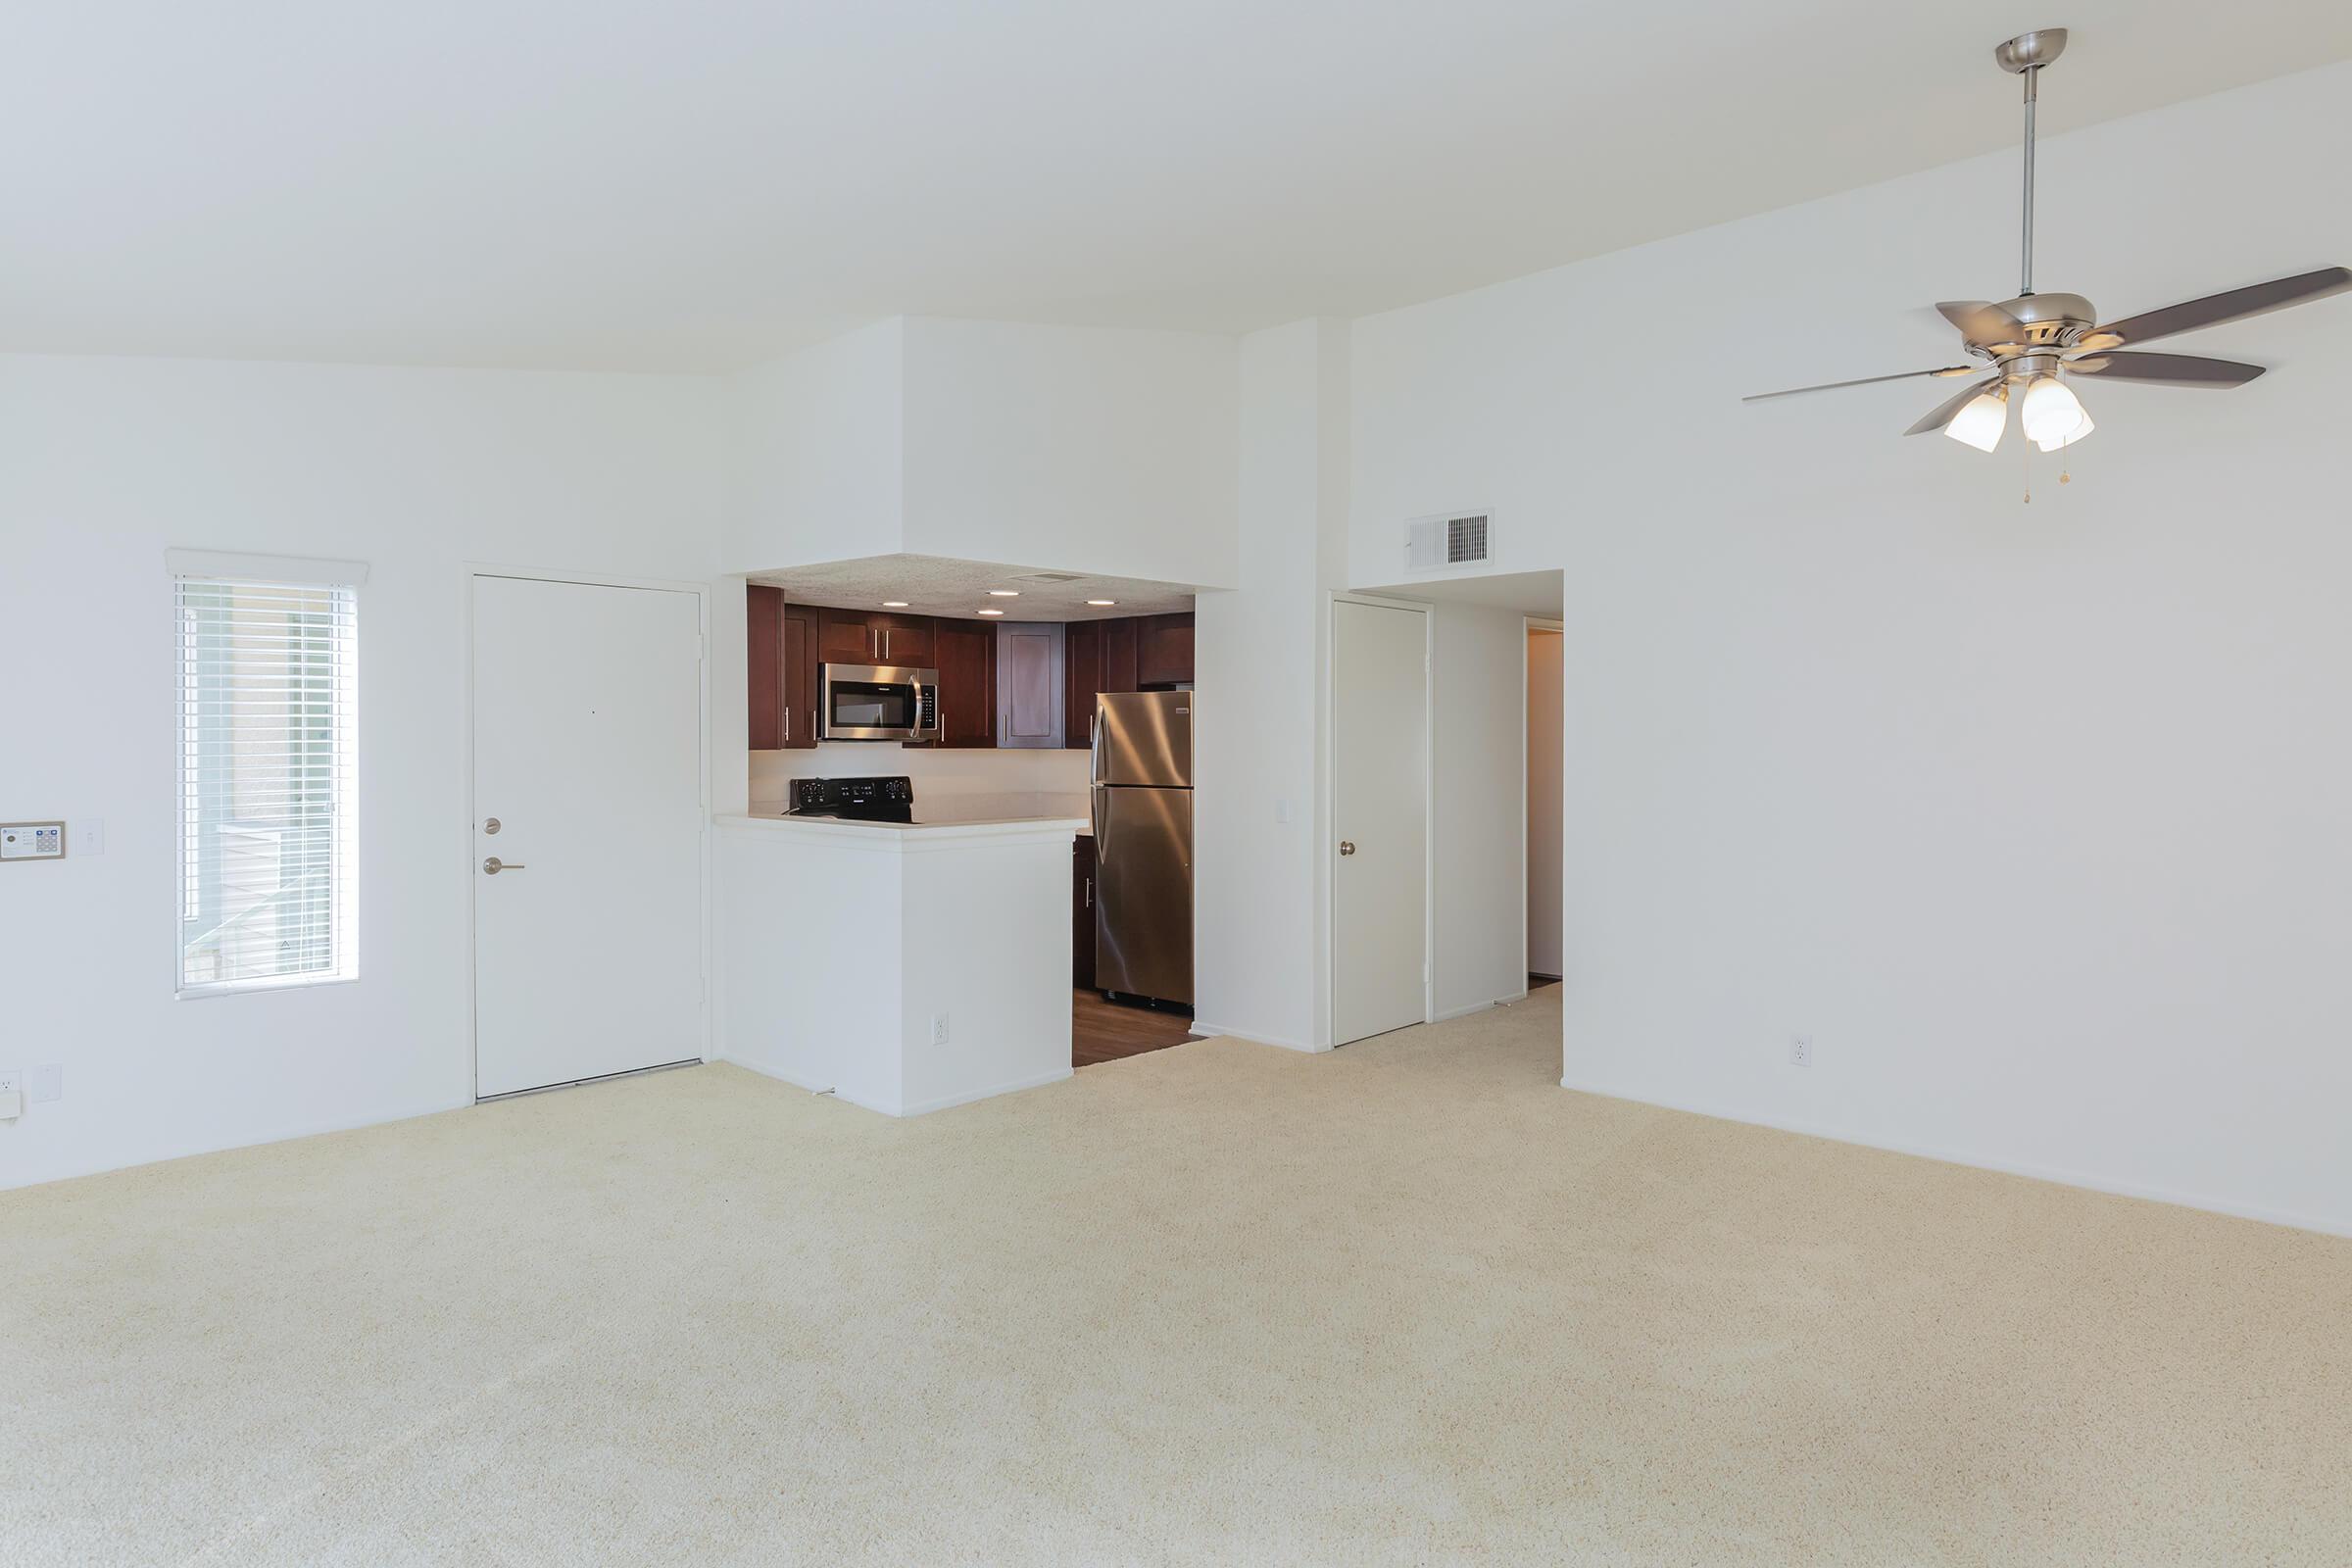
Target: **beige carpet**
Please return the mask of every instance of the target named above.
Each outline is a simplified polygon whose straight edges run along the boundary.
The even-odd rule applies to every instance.
[[[722,1066],[694,1069],[1,1196],[0,1560],[23,1564],[764,1563],[2345,1563],[2352,1560],[2352,1244],[1571,1094],[1557,1089],[1557,1004],[1533,1003],[1317,1057],[1214,1040],[1086,1070],[1067,1084],[901,1123]]]

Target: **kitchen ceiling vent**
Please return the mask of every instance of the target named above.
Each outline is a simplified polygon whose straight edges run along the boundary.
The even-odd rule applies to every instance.
[[[1045,583],[1063,583],[1084,580],[1083,574],[1046,571],[1042,572],[1016,574],[1012,580]]]
[[[1437,515],[1410,520],[1407,526],[1408,569],[1420,571],[1488,564],[1491,561],[1491,514],[1480,512]]]

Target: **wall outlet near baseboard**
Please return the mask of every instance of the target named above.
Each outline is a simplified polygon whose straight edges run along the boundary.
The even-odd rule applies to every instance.
[[[1809,1035],[1797,1035],[1790,1038],[1788,1052],[1788,1059],[1791,1065],[1802,1067],[1811,1066],[1813,1058],[1813,1038]]]
[[[943,1012],[932,1015],[930,1043],[936,1046],[949,1044],[950,1034],[950,1017],[948,1013]]]

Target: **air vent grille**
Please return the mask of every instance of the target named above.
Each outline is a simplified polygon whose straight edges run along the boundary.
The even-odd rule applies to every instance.
[[[1409,569],[1423,571],[1489,564],[1492,558],[1491,514],[1484,512],[1439,514],[1411,520],[1407,526],[1407,553]]]
[[[1083,574],[1046,571],[1042,572],[1016,574],[1013,580],[1044,583],[1064,583],[1084,580]]]

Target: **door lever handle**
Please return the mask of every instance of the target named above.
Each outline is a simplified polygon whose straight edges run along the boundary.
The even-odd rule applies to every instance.
[[[488,857],[482,863],[482,871],[488,875],[495,875],[503,871],[524,869],[525,865],[518,862],[504,862],[497,857]]]

